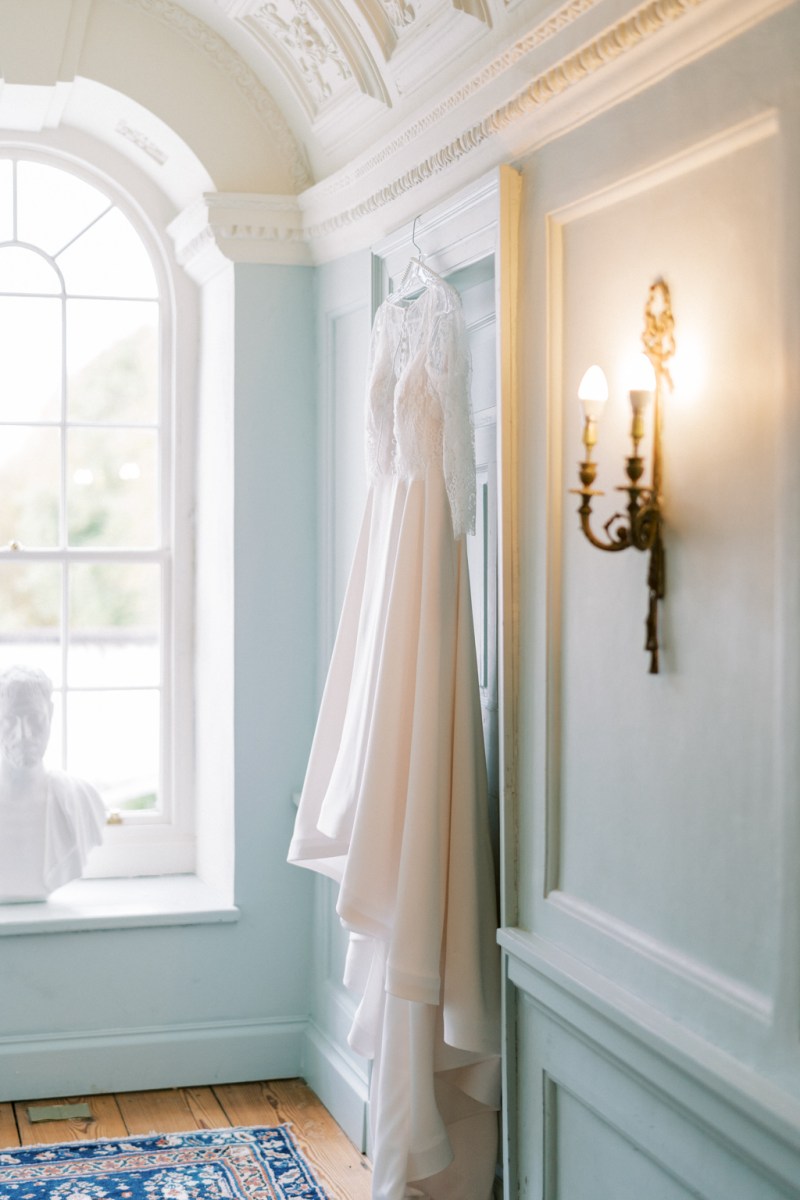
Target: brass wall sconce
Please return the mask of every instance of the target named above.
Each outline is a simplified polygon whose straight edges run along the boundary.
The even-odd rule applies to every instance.
[[[597,441],[597,423],[608,395],[606,379],[599,366],[591,366],[584,375],[578,393],[584,416],[583,442],[586,452],[585,460],[579,464],[580,489],[569,489],[583,499],[579,511],[583,532],[591,544],[604,551],[616,552],[631,547],[650,553],[647,582],[649,595],[645,648],[650,654],[650,674],[659,672],[658,603],[665,596],[665,556],[662,535],[662,411],[665,385],[671,389],[672,382],[667,364],[675,350],[674,325],[669,288],[661,278],[651,285],[644,310],[645,322],[643,334],[642,376],[629,392],[632,411],[631,437],[634,449],[625,462],[629,483],[616,488],[628,494],[627,513],[614,513],[603,527],[605,539],[596,535],[591,526],[592,497],[605,494],[593,487],[598,467],[591,454]],[[653,402],[653,443],[651,480],[649,484],[640,483],[644,470],[644,461],[639,452],[645,426],[644,414],[652,398]]]

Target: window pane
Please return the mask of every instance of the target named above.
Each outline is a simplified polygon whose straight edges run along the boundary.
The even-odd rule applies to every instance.
[[[159,635],[160,631],[160,566],[152,564],[118,564],[73,564],[70,569],[70,636],[68,666],[69,682],[72,687],[106,687],[157,686],[160,681]]]
[[[62,567],[58,564],[1,561],[0,566],[0,670],[18,663],[43,669],[57,687],[61,682],[61,659],[59,639],[60,632]]]
[[[0,159],[0,242],[12,240],[14,236],[13,227],[13,165],[11,159]]]
[[[43,760],[46,768],[50,770],[63,770],[63,695],[61,691],[55,689],[52,696],[53,704],[53,711],[49,743]]]
[[[55,167],[25,160],[18,162],[17,173],[18,216],[18,240],[38,245],[54,256],[61,250],[109,206],[110,200],[95,188],[72,174]]]
[[[67,493],[69,543],[73,546],[116,546],[139,547],[156,545],[158,540],[157,511],[157,435],[149,430],[71,429],[68,434],[68,460]]]
[[[141,239],[127,218],[117,209],[113,209],[85,232],[56,259],[64,274],[67,290],[70,295],[82,295],[157,298],[157,288],[153,267]]]
[[[112,421],[118,423],[155,422],[158,415],[158,305],[150,301],[70,300],[67,305],[68,413],[71,420]]]
[[[59,299],[0,297],[0,421],[19,421],[56,420],[60,417],[62,305]]]
[[[158,764],[160,733],[160,697],[157,690],[140,691],[106,691],[69,693],[67,701],[67,771],[89,781],[102,793],[106,805],[112,809],[151,809],[158,806]]]
[[[0,293],[13,293],[57,295],[62,294],[62,284],[57,273],[49,262],[39,254],[32,250],[17,246],[5,246],[0,249]]]
[[[4,427],[0,434],[0,495],[3,499],[0,505],[0,547],[15,541],[28,548],[56,546],[59,542],[60,473],[60,433],[58,429],[39,427]]]

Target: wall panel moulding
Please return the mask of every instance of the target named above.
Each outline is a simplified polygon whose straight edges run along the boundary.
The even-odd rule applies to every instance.
[[[343,167],[303,193],[306,227],[317,255],[330,257],[334,236],[339,249],[357,247],[359,226],[382,234],[379,214],[383,213],[383,233],[417,209],[436,202],[482,172],[520,156],[619,101],[621,97],[695,56],[700,49],[731,37],[744,21],[755,21],[763,11],[760,0],[740,0],[725,6],[710,0],[647,0],[610,25],[601,20],[609,11],[603,0],[571,0],[525,33],[458,87]],[[775,7],[783,7],[789,0],[775,0]]]

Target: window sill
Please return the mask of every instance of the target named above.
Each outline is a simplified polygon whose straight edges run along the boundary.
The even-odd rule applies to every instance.
[[[239,909],[224,900],[220,893],[193,875],[77,880],[58,889],[44,902],[0,905],[0,937],[12,935],[177,925],[236,922],[240,916]]]

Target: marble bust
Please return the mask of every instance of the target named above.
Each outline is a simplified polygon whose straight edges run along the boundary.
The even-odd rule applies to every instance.
[[[97,791],[84,780],[44,768],[43,759],[49,740],[53,707],[51,681],[44,672],[28,666],[14,666],[0,672],[0,904],[44,900],[52,891],[82,874],[90,849],[101,842],[106,817],[104,805]]]

